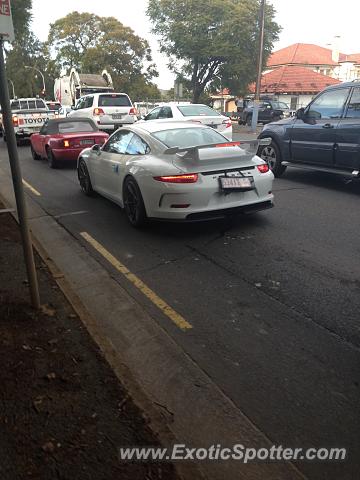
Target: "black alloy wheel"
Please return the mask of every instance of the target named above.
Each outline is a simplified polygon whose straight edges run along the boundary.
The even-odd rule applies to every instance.
[[[85,195],[89,196],[93,195],[94,191],[92,187],[90,176],[85,162],[82,158],[81,160],[80,158],[77,171],[79,180],[80,186]]]
[[[131,177],[127,177],[124,183],[123,191],[123,195],[124,207],[127,218],[131,225],[138,228],[145,224],[147,219],[146,212],[141,192],[135,180]]]

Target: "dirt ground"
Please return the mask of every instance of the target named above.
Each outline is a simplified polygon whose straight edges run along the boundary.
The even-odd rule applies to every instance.
[[[132,402],[106,362],[84,327],[59,289],[40,258],[36,257],[42,303],[48,304],[44,312],[34,312],[27,302],[29,298],[18,227],[15,221],[9,213],[0,213],[0,463],[0,480],[30,479],[63,480],[148,480],[163,479],[170,480],[178,478],[171,464],[140,464],[119,462],[117,456],[118,446],[142,446],[159,444],[140,412]]]

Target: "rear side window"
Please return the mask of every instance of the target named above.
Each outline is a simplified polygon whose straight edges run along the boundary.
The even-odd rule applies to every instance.
[[[150,149],[146,142],[139,137],[138,135],[134,134],[127,148],[126,153],[130,155],[144,155],[150,152]]]
[[[59,123],[58,126],[58,130],[60,134],[83,132],[92,132],[96,130],[90,122],[82,121],[77,121],[79,122],[73,121],[75,122],[67,122]]]
[[[360,118],[360,87],[356,87],[353,91],[351,97],[348,107],[346,115],[346,118]]]
[[[16,110],[20,109],[20,105],[19,101],[15,101],[11,102],[11,108],[12,110]]]
[[[128,146],[132,138],[133,133],[125,130],[119,130],[112,135],[107,142],[102,150],[110,153],[121,154],[125,154]]]
[[[45,109],[47,108],[45,102],[42,100],[38,99],[37,101],[36,99],[36,108],[40,108]]]
[[[130,107],[132,106],[130,100],[127,95],[114,94],[110,94],[108,95],[101,95],[99,96],[98,105],[100,107],[117,107],[115,106],[124,107]]]
[[[189,105],[181,106],[177,106],[178,110],[185,116],[220,116],[220,114],[206,105],[193,105]]]

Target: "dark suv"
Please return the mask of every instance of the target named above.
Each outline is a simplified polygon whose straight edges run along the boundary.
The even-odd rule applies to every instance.
[[[298,166],[298,167],[329,172],[334,172],[359,178],[360,162],[360,80],[328,87],[316,96],[306,108],[300,108],[296,113],[295,117],[289,118],[264,126],[259,138],[271,137],[273,142],[268,146],[259,147],[258,156],[267,161],[275,176],[280,176],[285,170],[287,165]]]
[[[267,123],[279,120],[290,115],[290,109],[286,103],[273,100],[261,99],[260,101],[258,115],[258,123]],[[249,102],[246,106],[241,113],[238,121],[239,125],[244,124],[250,126],[252,122],[253,108],[253,102]]]

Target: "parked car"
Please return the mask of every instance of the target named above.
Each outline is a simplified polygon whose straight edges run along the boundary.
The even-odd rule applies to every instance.
[[[273,100],[260,100],[259,108],[258,113],[258,123],[264,123],[264,124],[279,120],[290,116],[290,111],[289,107],[286,103]],[[244,124],[250,126],[252,122],[253,111],[254,105],[252,101],[250,101],[240,114],[238,121],[239,125]]]
[[[65,118],[59,118],[51,120],[44,124],[39,133],[34,133],[30,139],[32,156],[34,160],[47,159],[50,167],[55,169],[62,161],[76,161],[79,155],[83,149],[89,146],[102,144],[108,139],[108,134],[100,131],[91,119],[78,117],[69,119]]]
[[[261,146],[259,150],[260,157],[267,161],[275,176],[280,176],[285,170],[288,165],[315,170],[338,173],[359,178],[360,164],[360,81],[354,81],[328,87],[316,96],[306,108],[301,108],[297,111],[296,116],[266,125],[259,136],[259,138],[271,137],[271,144],[267,146]]]
[[[169,102],[153,109],[139,121],[150,121],[165,122],[174,121],[197,122],[212,127],[227,138],[228,140],[232,140],[232,120],[206,105],[200,104]]]
[[[131,124],[137,121],[136,111],[128,95],[124,93],[95,93],[81,97],[74,108],[68,113],[68,117],[86,117],[90,118],[98,125],[99,129],[109,132],[112,132],[116,129],[122,126]]]
[[[143,225],[147,218],[166,219],[188,221],[217,218],[242,212],[254,212],[272,207],[273,197],[272,190],[273,176],[266,163],[255,155],[259,141],[231,142],[213,128],[202,125],[182,122],[174,123],[139,122],[131,126],[122,128],[113,134],[103,146],[96,145],[81,152],[77,166],[80,185],[85,194],[90,195],[95,191],[123,207],[130,223],[136,227]]]

